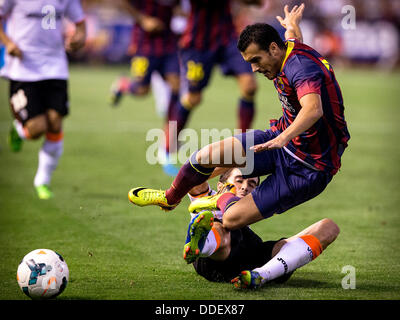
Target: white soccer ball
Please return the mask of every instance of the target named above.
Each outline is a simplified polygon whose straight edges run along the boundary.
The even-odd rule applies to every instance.
[[[61,255],[49,249],[36,249],[27,254],[22,260],[18,267],[17,274],[17,281],[22,291],[28,296],[33,299],[47,299],[55,297],[63,292],[69,280],[69,270],[65,261]]]

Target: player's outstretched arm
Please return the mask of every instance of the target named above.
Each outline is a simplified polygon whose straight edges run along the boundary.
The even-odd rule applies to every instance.
[[[0,42],[4,44],[7,53],[12,56],[17,57],[21,59],[22,57],[22,52],[19,48],[7,35],[4,31],[3,26],[3,20],[0,16]]]
[[[124,0],[121,2],[122,1],[117,2],[121,7],[123,9],[127,11],[143,29],[145,31],[151,33],[155,32],[159,32],[165,29],[164,23],[159,19],[142,13],[134,6],[130,0]]]
[[[299,6],[295,5],[290,12],[287,5],[285,5],[284,8],[285,17],[278,16],[276,17],[282,26],[286,29],[285,36],[285,40],[296,38],[299,42],[303,42],[303,39],[300,27],[299,26],[305,6],[304,3]]]
[[[263,151],[268,150],[278,149],[283,147],[291,140],[307,130],[319,120],[323,115],[323,111],[321,98],[319,94],[314,93],[310,93],[303,96],[299,101],[302,107],[297,116],[295,120],[279,135],[275,138],[270,140],[265,143],[257,145],[250,148],[255,152],[259,152]]]

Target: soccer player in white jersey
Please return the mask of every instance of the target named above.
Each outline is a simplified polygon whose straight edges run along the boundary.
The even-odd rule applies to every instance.
[[[54,195],[49,187],[52,174],[57,166],[59,159],[63,152],[63,137],[62,120],[69,113],[68,94],[68,65],[66,50],[74,51],[83,47],[86,39],[86,30],[84,13],[79,0],[39,0],[35,1],[13,0],[0,0],[0,40],[6,47],[5,64],[1,71],[0,75],[8,79],[10,83],[10,106],[15,119],[9,134],[9,143],[12,151],[19,151],[24,140],[37,139],[44,135],[44,142],[39,152],[39,164],[34,180],[34,186],[40,199],[49,199]],[[69,39],[64,39],[63,28],[63,21],[65,17],[75,24],[75,32]],[[4,20],[7,25],[7,33],[2,26]]]

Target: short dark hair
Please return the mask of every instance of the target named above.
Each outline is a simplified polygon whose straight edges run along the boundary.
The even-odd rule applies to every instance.
[[[230,168],[230,169],[221,175],[220,174],[219,181],[219,182],[224,183],[226,183],[228,179],[232,172],[235,168]],[[257,185],[261,184],[260,183],[260,177],[257,177],[258,179]],[[240,168],[239,169],[240,171]]]
[[[258,45],[260,49],[269,52],[270,43],[275,42],[281,49],[285,49],[285,45],[279,34],[275,28],[268,24],[264,23],[255,23],[257,24],[248,25],[241,33],[238,40],[237,47],[240,52],[244,52],[252,42]]]

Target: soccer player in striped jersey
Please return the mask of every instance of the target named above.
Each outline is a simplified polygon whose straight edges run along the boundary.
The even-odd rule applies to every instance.
[[[10,80],[10,101],[11,109],[15,118],[9,136],[10,147],[14,151],[19,151],[24,140],[37,139],[44,135],[44,142],[39,152],[39,164],[34,180],[34,185],[39,199],[49,199],[54,195],[49,186],[53,172],[56,168],[63,151],[63,131],[62,126],[63,118],[69,113],[68,91],[68,64],[65,50],[77,50],[84,46],[86,37],[85,17],[79,0],[40,0],[36,1],[8,0],[0,2],[0,40],[6,47],[5,65],[1,70],[1,76]],[[63,36],[63,20],[64,16],[75,24],[75,33],[65,42]],[[2,28],[3,18],[7,23],[7,33]]]
[[[234,230],[284,212],[319,195],[326,187],[341,166],[341,158],[350,138],[344,115],[343,97],[331,65],[315,50],[303,44],[299,25],[305,5],[294,7],[290,12],[285,5],[285,18],[277,18],[286,29],[285,37],[288,41],[284,42],[274,28],[266,24],[250,25],[243,30],[239,38],[238,47],[244,59],[250,63],[254,72],[260,72],[274,82],[280,98],[283,111],[282,118],[271,121],[271,128],[264,131],[258,130],[237,135],[206,146],[194,153],[181,168],[170,188],[164,191],[144,188],[134,188],[129,193],[129,200],[138,206],[157,205],[166,210],[173,210],[192,187],[202,183],[214,175],[217,167],[243,167],[247,171],[252,166],[251,172],[245,172],[244,177],[269,175],[251,194],[240,199],[230,192],[195,201],[190,206],[190,211],[213,210],[217,208],[223,212],[223,227],[229,230]],[[234,156],[236,151],[240,151],[241,156]]]
[[[201,103],[203,91],[208,84],[215,65],[219,65],[224,75],[229,76],[234,76],[238,82],[240,94],[237,111],[238,121],[237,127],[244,131],[251,128],[255,110],[254,101],[257,88],[257,83],[249,65],[243,61],[236,47],[237,37],[231,12],[231,0],[190,0],[191,9],[185,31],[181,37],[179,42],[182,65],[183,82],[182,86],[186,92],[180,98],[177,109],[177,134],[185,127],[193,108]],[[259,4],[258,0],[252,1],[240,1],[248,4],[252,3]]]
[[[135,96],[146,96],[150,91],[150,87],[151,77],[153,73],[158,72],[170,88],[169,95],[168,110],[166,116],[165,126],[166,144],[165,148],[167,157],[170,151],[169,122],[175,119],[174,113],[179,96],[180,84],[180,69],[178,55],[178,37],[171,29],[171,21],[174,13],[174,9],[179,6],[179,0],[165,0],[161,1],[153,0],[123,0],[122,4],[124,9],[133,17],[135,21],[132,34],[132,42],[130,46],[130,53],[133,55],[131,61],[131,72],[132,78],[128,77],[120,77],[114,81],[111,87],[111,102],[115,106],[119,103],[122,96],[128,94]],[[164,171],[170,175],[175,176],[178,170],[166,158],[164,166]],[[170,149],[176,149],[172,145]]]

